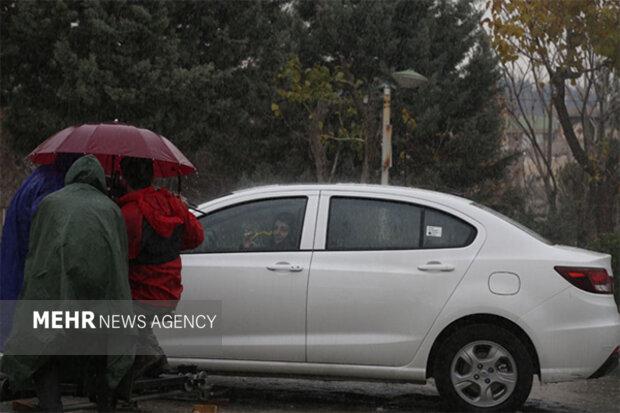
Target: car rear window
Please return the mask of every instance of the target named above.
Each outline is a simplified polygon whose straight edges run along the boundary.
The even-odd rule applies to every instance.
[[[424,226],[423,230],[424,236],[423,241],[423,248],[454,248],[463,247],[470,244],[478,233],[474,227],[460,219],[446,213],[436,210],[426,208],[424,214]]]
[[[416,206],[404,203],[371,199],[331,197],[327,241],[327,250],[372,250],[395,249],[418,249],[420,244],[420,226],[422,209]]]
[[[474,241],[477,232],[473,226],[460,219],[442,211],[406,202],[366,198],[332,197],[330,203],[326,248],[328,250],[396,250],[454,248],[465,247]]]

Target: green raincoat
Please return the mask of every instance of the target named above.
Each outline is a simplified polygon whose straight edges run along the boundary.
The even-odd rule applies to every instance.
[[[106,194],[104,170],[94,156],[84,156],[76,161],[66,174],[64,188],[46,197],[41,203],[32,223],[28,255],[26,259],[24,283],[21,300],[131,300],[128,278],[128,251],[126,230],[120,209]],[[7,343],[5,353],[0,362],[0,371],[8,375],[12,390],[18,390],[30,386],[33,374],[51,357],[44,355],[20,355],[19,348],[27,342],[32,348],[32,340],[38,340],[41,346],[49,346],[53,341],[62,342],[63,330],[47,331],[47,337],[41,338],[28,329],[15,324]],[[108,355],[106,376],[109,388],[115,388],[133,363],[133,355]],[[16,315],[17,319],[22,301],[17,306]]]

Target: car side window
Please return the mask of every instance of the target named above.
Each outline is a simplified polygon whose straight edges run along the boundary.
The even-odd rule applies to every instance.
[[[422,208],[411,204],[393,201],[359,198],[332,197],[330,203],[326,250],[376,250],[399,249],[418,249],[420,244],[420,229]]]
[[[423,240],[423,248],[427,249],[442,248],[455,248],[467,246],[474,240],[477,232],[474,227],[460,219],[448,214],[434,209],[426,208],[424,215]]]
[[[291,251],[299,250],[307,199],[306,197],[291,197],[260,200],[236,205],[209,213],[200,219],[205,235],[205,239],[201,246],[188,253],[223,253],[246,252]]]

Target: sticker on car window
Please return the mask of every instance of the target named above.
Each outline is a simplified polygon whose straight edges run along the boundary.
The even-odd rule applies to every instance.
[[[426,236],[431,237],[442,237],[442,227],[436,226],[426,226]]]

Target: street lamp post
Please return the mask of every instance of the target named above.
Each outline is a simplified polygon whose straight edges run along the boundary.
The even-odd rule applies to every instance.
[[[389,179],[389,170],[392,165],[392,126],[390,122],[391,108],[391,86],[386,82],[383,87],[383,105],[382,138],[382,162],[381,185],[388,185]],[[400,87],[410,89],[428,81],[426,77],[410,69],[392,73],[392,76]]]

